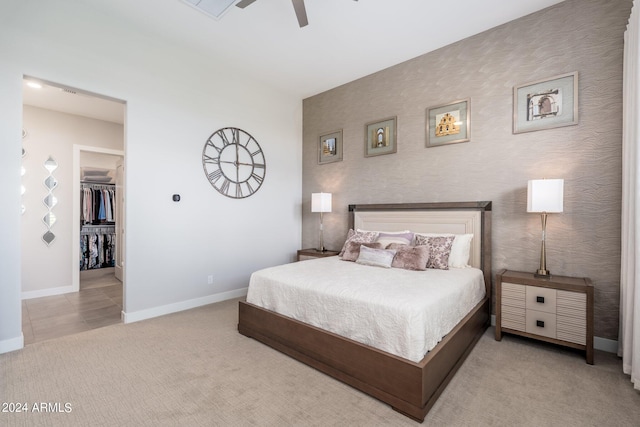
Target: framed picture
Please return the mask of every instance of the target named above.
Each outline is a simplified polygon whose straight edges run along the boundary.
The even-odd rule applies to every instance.
[[[396,130],[397,124],[397,118],[396,116],[370,123],[365,125],[365,157],[368,157],[394,153],[397,153],[397,134]]]
[[[513,134],[574,125],[578,124],[578,71],[513,87]]]
[[[470,99],[468,98],[444,105],[427,108],[426,113],[426,147],[433,147],[442,145],[466,142],[470,141]]]
[[[335,162],[343,160],[343,130],[340,130],[319,136],[318,149],[318,163],[322,164]]]

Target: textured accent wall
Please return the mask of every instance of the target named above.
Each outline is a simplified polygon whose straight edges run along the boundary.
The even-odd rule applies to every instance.
[[[533,272],[538,267],[541,231],[539,214],[526,214],[526,188],[528,179],[561,178],[565,180],[564,213],[550,215],[547,227],[547,266],[553,274],[591,277],[595,287],[595,336],[617,340],[620,266],[622,63],[623,37],[632,1],[568,0],[557,5],[304,100],[303,105],[303,247],[315,247],[318,243],[319,216],[310,212],[311,192],[333,192],[333,212],[324,215],[325,247],[340,249],[347,232],[347,204],[487,200],[493,201],[493,273],[503,268]],[[579,125],[519,134],[512,134],[512,95],[514,86],[574,71],[579,73]],[[425,148],[425,109],[471,97],[471,142]],[[398,116],[398,153],[364,158],[364,124],[391,116]],[[344,161],[317,165],[318,136],[338,129],[344,132]]]

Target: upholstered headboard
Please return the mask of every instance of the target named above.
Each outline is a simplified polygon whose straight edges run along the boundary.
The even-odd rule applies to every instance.
[[[491,201],[486,201],[472,202],[415,203],[405,204],[379,204],[349,205],[349,228],[382,231],[394,231],[409,230],[414,232],[431,233],[474,234],[470,255],[470,266],[483,269],[487,291],[491,288]]]

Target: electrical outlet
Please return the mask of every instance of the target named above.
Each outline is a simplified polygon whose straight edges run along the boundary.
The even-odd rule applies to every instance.
[[[213,284],[213,275],[208,275],[207,279],[207,283],[210,285]]]

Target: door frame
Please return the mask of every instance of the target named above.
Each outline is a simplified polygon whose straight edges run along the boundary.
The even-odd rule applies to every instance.
[[[80,227],[81,221],[80,214],[81,202],[80,198],[81,190],[81,174],[80,155],[82,151],[103,154],[121,156],[124,162],[125,152],[126,151],[74,144],[73,147],[73,199],[72,224],[75,224],[72,228],[72,278],[72,292],[78,292],[80,287],[80,271],[79,267],[80,251],[79,243],[80,241]],[[125,276],[122,277],[123,286],[123,294],[124,292]],[[123,182],[122,191],[125,191],[125,186]],[[124,214],[121,221],[124,222]],[[122,242],[123,247],[126,242]]]

